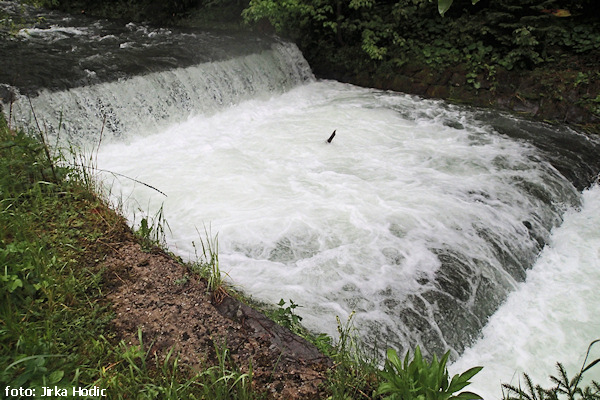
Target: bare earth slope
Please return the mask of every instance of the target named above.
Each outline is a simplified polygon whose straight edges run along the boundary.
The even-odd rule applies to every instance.
[[[212,296],[207,293],[205,282],[190,272],[188,268],[162,251],[144,252],[133,236],[129,233],[129,239],[120,242],[103,262],[108,290],[107,298],[112,304],[115,312],[114,327],[119,338],[130,344],[137,344],[138,328],[142,331],[144,344],[151,344],[150,354],[164,355],[173,346],[180,355],[181,362],[195,368],[217,364],[216,350],[225,346],[230,350],[231,361],[246,373],[251,362],[253,373],[253,387],[273,399],[308,399],[325,397],[320,387],[330,363],[313,345],[273,322],[260,313],[231,297],[226,297],[218,304],[213,304]]]

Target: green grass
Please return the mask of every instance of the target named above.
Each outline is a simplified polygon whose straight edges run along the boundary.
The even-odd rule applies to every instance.
[[[192,242],[195,252],[196,260],[190,265],[190,269],[206,280],[207,284],[207,290],[211,295],[212,301],[218,304],[227,296],[232,292],[233,288],[229,288],[221,271],[220,266],[218,252],[218,234],[213,236],[211,230],[205,226],[204,229],[204,239],[198,230],[201,253],[199,253],[199,249],[195,242]]]

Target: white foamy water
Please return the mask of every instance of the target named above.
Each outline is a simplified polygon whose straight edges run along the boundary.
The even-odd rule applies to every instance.
[[[534,260],[538,238],[547,236],[552,225],[560,223],[560,214],[576,197],[575,190],[527,145],[505,138],[472,121],[469,111],[403,95],[364,89],[333,82],[314,82],[266,100],[250,100],[210,116],[199,115],[149,137],[130,136],[128,143],[103,144],[97,158],[99,167],[140,180],[166,193],[168,197],[125,178],[107,179],[114,192],[120,192],[140,218],[141,212],[152,214],[162,205],[172,231],[169,246],[184,257],[193,257],[192,241],[198,243],[207,225],[219,236],[221,268],[236,286],[257,299],[276,304],[282,298],[302,305],[297,310],[308,328],[336,336],[336,315],[344,319],[353,310],[357,311],[355,323],[366,342],[411,349],[417,343],[430,352],[440,352],[449,348],[459,352],[477,334],[489,315],[524,276],[524,265]],[[337,135],[331,144],[324,143],[335,128]]]
[[[97,140],[101,132],[105,140],[137,133],[153,133],[165,130],[167,126],[195,114],[200,110],[205,114],[212,113],[246,99],[255,98],[283,91],[314,78],[308,65],[295,45],[287,43],[275,43],[267,50],[221,61],[200,63],[192,66],[147,74],[100,84],[82,86],[61,91],[42,89],[39,95],[31,99],[20,96],[14,104],[4,107],[11,110],[11,117],[15,124],[33,127],[43,126],[52,142],[62,140],[78,146]],[[88,75],[95,75],[94,71],[87,71]]]
[[[528,273],[527,278],[492,317],[482,333],[482,337],[450,368],[456,374],[478,364],[485,368],[475,377],[471,389],[486,399],[502,399],[501,383],[509,383],[517,387],[523,380],[522,372],[526,372],[536,382],[547,388],[553,386],[548,377],[552,375],[559,376],[555,364],[560,361],[567,370],[571,379],[580,370],[589,344],[600,336],[600,188],[597,184],[583,193],[583,204],[580,210],[569,210],[562,225],[553,231],[551,239],[534,266]],[[596,366],[584,375],[587,380],[600,380],[600,367]],[[596,345],[587,362],[600,358],[600,348]]]
[[[599,227],[599,187],[586,192],[579,212],[580,194],[548,161],[582,187],[599,168],[594,154],[597,144],[566,129],[552,128],[402,95],[329,82],[317,82],[297,46],[269,37],[153,29],[138,25],[74,19],[55,14],[46,27],[23,31],[5,44],[15,56],[0,72],[0,89],[15,94],[16,102],[3,105],[13,124],[46,131],[51,143],[69,143],[95,149],[101,131],[103,140],[97,159],[105,180],[134,223],[147,214],[153,216],[161,206],[174,235],[167,237],[172,251],[194,259],[193,243],[203,238],[205,225],[219,237],[221,268],[245,294],[270,303],[293,299],[308,329],[336,336],[336,315],[343,319],[356,309],[354,323],[363,342],[382,348],[393,345],[402,353],[419,345],[427,355],[452,350],[452,357],[465,353],[452,367],[458,372],[478,364],[486,366],[473,387],[488,399],[500,398],[500,382],[516,383],[522,369],[539,381],[554,371],[554,361],[563,361],[572,374],[578,369],[588,343],[598,335]],[[49,63],[33,70],[19,60],[29,60],[32,53]],[[337,135],[331,144],[324,143],[335,128]],[[542,144],[539,151],[524,141]],[[167,197],[139,182],[155,187]]]

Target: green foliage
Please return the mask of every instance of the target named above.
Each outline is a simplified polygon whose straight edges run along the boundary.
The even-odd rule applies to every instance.
[[[303,333],[303,328],[301,324],[302,317],[296,314],[294,311],[299,306],[290,299],[289,302],[290,304],[285,308],[286,301],[282,299],[278,302],[278,308],[273,311],[268,312],[268,316],[274,321],[280,325],[285,327],[289,329],[293,332],[298,334]]]
[[[121,340],[115,347],[103,336],[93,340],[93,351],[105,355],[105,363],[116,359],[101,369],[100,376],[93,384],[107,390],[108,398],[123,399],[133,398],[142,399],[252,399],[261,398],[252,389],[252,370],[251,365],[248,373],[242,373],[238,367],[233,364],[229,356],[229,350],[224,346],[214,348],[217,359],[215,365],[207,366],[199,371],[193,372],[181,367],[179,363],[179,359],[172,348],[163,359],[151,355],[143,340],[142,332],[138,331],[138,344],[128,345]]]
[[[377,393],[387,395],[385,399],[407,400],[411,399],[426,400],[442,400],[453,399],[460,400],[481,399],[481,397],[471,392],[462,392],[456,395],[454,394],[470,384],[469,380],[483,368],[475,367],[459,375],[455,375],[450,381],[446,366],[447,361],[450,353],[448,351],[439,361],[435,355],[430,363],[423,359],[420,349],[417,345],[413,359],[409,361],[409,356],[407,352],[403,363],[394,349],[388,349],[385,365],[381,375],[384,380],[379,386]]]
[[[142,247],[146,251],[150,251],[156,246],[166,248],[166,230],[171,230],[164,215],[164,213],[162,205],[153,217],[144,216],[141,220],[138,228],[135,232],[139,239]]]
[[[352,322],[353,312],[344,325],[337,319],[339,337],[337,343],[326,353],[335,361],[335,367],[330,372],[328,379],[328,388],[331,394],[331,399],[369,399],[380,398],[390,400],[446,400],[450,399],[463,400],[482,399],[476,394],[462,390],[470,384],[469,380],[480,371],[483,367],[474,367],[461,374],[457,374],[450,379],[446,366],[449,355],[449,351],[439,361],[435,355],[430,363],[423,358],[419,347],[416,348],[413,359],[408,352],[402,362],[394,349],[388,349],[385,363],[382,369],[378,367],[378,357],[375,350],[370,357],[365,349],[356,339],[356,332]]]
[[[437,10],[429,0],[400,0],[386,1],[366,0],[345,2],[333,0],[251,0],[243,15],[248,23],[270,22],[278,33],[290,37],[298,43],[310,63],[327,71],[394,78],[399,68],[408,64],[411,71],[425,66],[435,71],[455,66],[469,74],[468,83],[475,89],[480,89],[485,81],[485,88],[495,90],[497,72],[505,70],[529,70],[558,63],[567,63],[571,55],[592,54],[600,52],[600,27],[595,16],[599,11],[596,1],[502,0],[491,2],[481,2],[466,0],[439,0]]]
[[[450,8],[453,2],[453,0],[438,0],[438,9],[439,13],[443,16]],[[472,0],[473,5],[479,2],[479,0]]]
[[[598,116],[600,116],[600,94],[598,94],[595,98],[591,99],[589,99],[585,102],[587,106],[592,112]]]
[[[228,295],[225,280],[221,272],[220,267],[218,253],[218,234],[213,236],[210,231],[205,225],[204,230],[205,239],[203,239],[199,232],[201,249],[201,254],[199,254],[195,243],[192,241],[196,254],[196,260],[192,265],[192,270],[207,280],[207,288],[208,292],[212,293],[213,301],[220,303],[224,297]]]
[[[104,319],[97,314],[104,307],[98,304],[76,301],[77,296],[89,299],[96,294],[99,276],[78,268],[70,258],[77,253],[73,219],[83,208],[97,206],[95,197],[82,195],[78,180],[70,169],[56,164],[60,157],[52,158],[46,145],[21,131],[12,131],[0,117],[0,227],[0,264],[3,268],[0,272],[0,383],[19,386],[38,387],[42,385],[59,385],[73,378],[65,373],[75,366],[76,358],[68,349],[80,346],[82,337],[95,332],[95,326]],[[91,315],[88,320],[79,318],[85,313]],[[76,203],[78,207],[67,207]]]
[[[333,1],[323,0],[316,0],[311,2],[307,2],[299,0],[284,0],[280,1],[270,0],[250,0],[249,7],[245,9],[242,13],[244,20],[250,23],[260,21],[266,19],[271,23],[278,33],[297,39],[303,42],[307,45],[314,41],[315,43],[327,37],[332,40],[335,34],[339,29],[339,22],[336,17],[334,10],[335,5]],[[317,36],[325,35],[320,38],[309,39],[312,35]]]
[[[90,191],[96,185],[89,185],[91,176],[84,176],[89,172],[58,166],[62,157],[50,158],[44,144],[23,132],[10,130],[0,113],[0,386],[35,388],[50,387],[66,388],[95,386],[106,390],[109,399],[253,399],[262,397],[252,389],[252,367],[245,373],[232,362],[225,347],[218,348],[215,363],[195,372],[181,367],[173,349],[161,358],[150,354],[150,346],[145,345],[140,331],[137,344],[133,345],[115,341],[110,329],[111,311],[102,295],[102,272],[96,266],[97,261],[85,259],[96,246],[102,246],[102,239],[110,242],[115,239],[109,236],[116,221],[122,222],[119,216],[108,211],[105,203]],[[144,228],[147,238],[157,229],[148,222]]]
[[[337,342],[329,352],[329,355],[335,363],[335,367],[329,371],[327,386],[331,395],[330,399],[370,399],[375,390],[378,381],[379,370],[377,366],[377,357],[374,355],[368,355],[357,339],[355,327],[352,320],[354,315],[354,311],[343,324],[338,317],[337,322],[338,337]]]
[[[579,372],[572,379],[568,379],[568,375],[564,367],[561,363],[557,363],[558,376],[550,376],[551,381],[556,385],[550,388],[544,388],[539,385],[535,385],[526,373],[523,375],[526,387],[503,384],[503,387],[508,390],[504,393],[503,400],[557,400],[561,399],[572,400],[600,400],[600,384],[596,381],[592,381],[590,385],[584,388],[580,387],[584,374],[600,364],[600,358],[587,363],[592,348],[595,344],[600,343],[600,339],[594,341],[589,345],[584,362]]]
[[[240,399],[254,399],[259,397],[252,388],[252,365],[249,366],[249,372],[243,373],[231,360],[229,356],[229,351],[225,345],[219,346],[215,344],[216,355],[218,360],[217,364],[204,370],[199,376],[200,380],[203,381],[202,386],[204,390],[204,398],[208,398],[227,399],[231,398]]]

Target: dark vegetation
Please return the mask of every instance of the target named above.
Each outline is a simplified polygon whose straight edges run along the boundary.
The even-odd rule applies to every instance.
[[[249,8],[244,13],[245,18],[260,27],[269,26],[277,32],[297,41],[318,75],[349,82],[482,106],[488,106],[520,112],[545,120],[577,124],[597,133],[600,120],[600,5],[595,1],[514,0],[480,1],[473,6],[470,1],[455,1],[443,17],[433,3],[424,0],[374,1],[293,1],[251,0]]]

